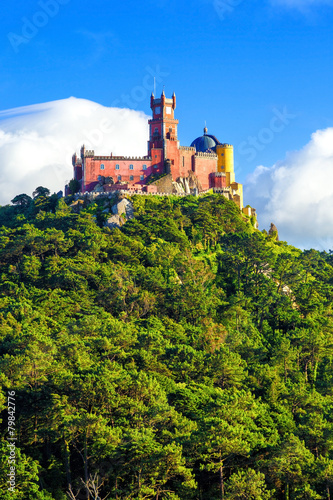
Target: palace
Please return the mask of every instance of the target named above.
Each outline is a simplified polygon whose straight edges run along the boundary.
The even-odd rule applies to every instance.
[[[107,156],[95,156],[94,151],[85,149],[82,145],[80,157],[75,153],[73,157],[74,179],[80,182],[82,193],[94,191],[99,192],[123,191],[133,193],[198,194],[212,189],[233,200],[246,215],[254,215],[255,211],[248,206],[244,209],[243,200],[243,185],[235,181],[233,146],[225,143],[220,143],[216,137],[208,134],[207,128],[204,129],[204,135],[195,139],[189,147],[180,146],[178,139],[178,121],[174,115],[176,107],[176,97],[174,93],[171,99],[166,98],[163,90],[161,97],[157,99],[152,93],[151,100],[152,117],[149,121],[148,155],[141,157]],[[65,190],[68,194],[68,185]]]

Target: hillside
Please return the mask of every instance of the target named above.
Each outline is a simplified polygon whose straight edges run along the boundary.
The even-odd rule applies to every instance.
[[[84,203],[77,214],[65,201],[40,190],[33,198],[16,197],[14,205],[0,208],[1,323],[0,330],[1,433],[0,494],[2,500],[120,499],[184,500],[253,499],[330,499],[333,494],[333,331],[332,327],[333,255],[310,250],[304,252],[255,229],[234,203],[219,195],[196,197],[133,196],[134,218],[115,230],[103,226],[109,211],[104,202]],[[7,391],[15,391],[17,440],[16,489],[8,492]],[[106,202],[110,209],[115,199]]]

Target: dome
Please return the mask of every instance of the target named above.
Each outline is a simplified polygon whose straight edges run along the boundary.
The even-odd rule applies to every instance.
[[[204,130],[204,135],[195,139],[191,144],[191,147],[195,147],[197,152],[204,152],[215,151],[216,145],[220,144],[220,143],[216,138],[216,137],[207,133],[208,131],[206,127]]]

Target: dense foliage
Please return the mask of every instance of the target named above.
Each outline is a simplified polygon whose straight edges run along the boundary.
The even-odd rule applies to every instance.
[[[85,204],[81,212],[75,213],[60,199],[39,187],[31,198],[24,194],[14,198],[12,206],[0,208],[0,262],[1,284],[0,368],[2,431],[0,467],[0,497],[5,500],[62,500],[66,498],[153,499],[209,500],[222,499],[329,499],[333,492],[333,344],[332,321],[333,267],[331,254],[299,250],[254,229],[234,204],[218,194],[195,198],[133,196],[135,217],[117,230],[103,227],[103,206]],[[7,426],[6,391],[16,391],[17,455],[17,487],[15,493],[7,492]]]

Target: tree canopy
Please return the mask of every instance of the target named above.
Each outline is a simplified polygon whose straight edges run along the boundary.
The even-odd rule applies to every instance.
[[[41,186],[33,194],[14,197],[12,206],[0,207],[0,345],[1,473],[0,498],[55,500],[76,499],[190,500],[251,499],[263,500],[332,499],[333,482],[333,363],[333,330],[332,326],[333,254],[312,250],[302,251],[257,230],[235,204],[220,195],[178,197],[131,196],[135,217],[116,229],[105,228],[104,221],[116,199],[100,198],[93,203],[83,200],[79,210],[70,207],[74,198],[60,199]],[[9,493],[6,485],[7,391],[16,392],[17,482],[15,494]]]

